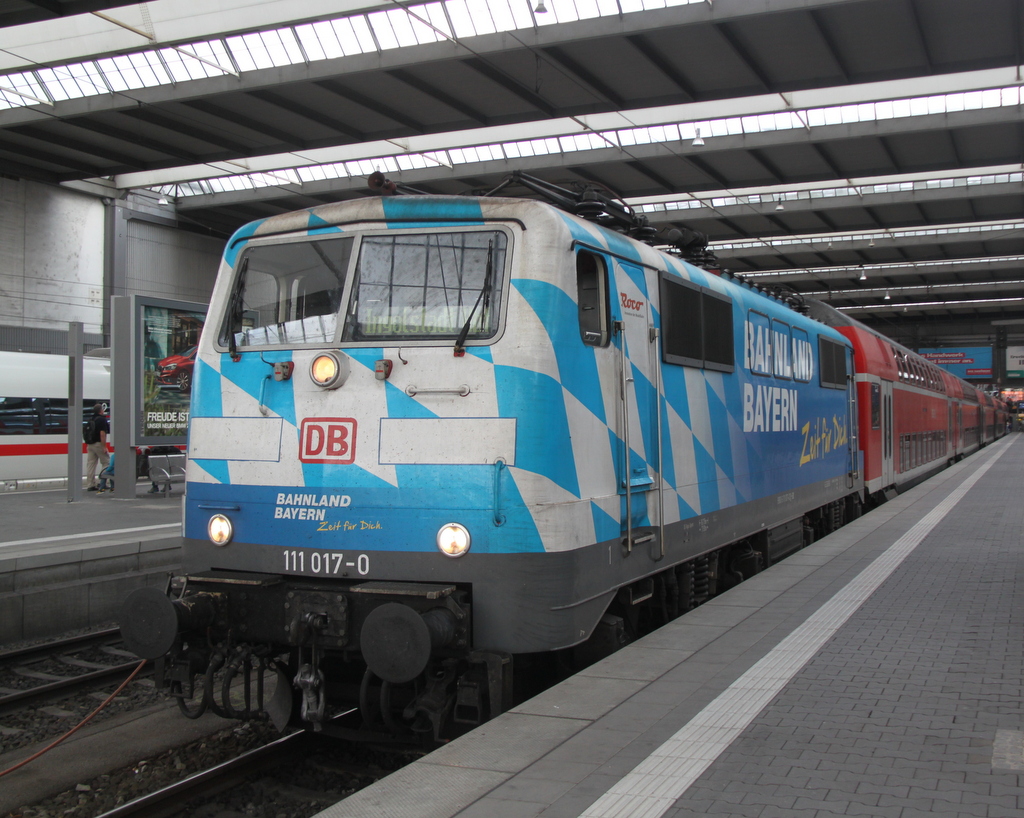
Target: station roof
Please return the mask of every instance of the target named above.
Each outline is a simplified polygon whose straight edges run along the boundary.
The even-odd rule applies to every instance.
[[[7,174],[114,195],[143,188],[173,207],[182,224],[226,235],[248,220],[369,193],[365,178],[375,170],[419,190],[456,195],[493,189],[514,169],[564,187],[593,183],[610,189],[659,228],[687,227],[706,233],[724,268],[762,284],[812,294],[912,346],[995,337],[996,327],[1024,326],[1024,199],[1021,66],[1023,4],[1017,0],[484,0],[358,2],[353,0],[269,0],[259,3],[164,0],[117,8],[102,2],[0,0],[0,164]]]

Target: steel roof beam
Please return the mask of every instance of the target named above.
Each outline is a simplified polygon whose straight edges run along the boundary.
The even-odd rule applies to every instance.
[[[214,5],[205,0],[156,0],[147,4],[153,27],[159,32],[161,45],[181,45],[236,34],[266,30],[339,17],[348,13],[397,8],[397,3],[379,0],[268,0],[256,4],[243,0],[222,0]],[[742,0],[717,0],[713,3],[699,3],[612,17],[608,16],[514,31],[517,38],[531,46],[583,40],[612,33],[629,34],[677,26],[698,25],[787,12],[799,12],[850,4],[855,0]],[[0,30],[1,70],[11,70],[29,64],[51,64],[94,58],[137,50],[144,42],[129,30],[117,28],[98,18],[80,17],[73,20],[41,22],[19,32]],[[78,13],[120,6],[118,18],[141,29],[145,23],[137,10],[122,3],[80,1],[66,4]],[[509,32],[471,38],[475,53],[488,49],[480,42],[485,36],[503,40]]]
[[[769,131],[756,134],[716,137],[706,140],[705,147],[693,147],[688,142],[660,143],[550,154],[532,157],[459,164],[455,166],[405,170],[400,180],[414,186],[431,180],[450,181],[485,175],[504,175],[514,169],[530,172],[547,172],[570,165],[600,166],[609,163],[675,158],[691,161],[709,180],[716,194],[734,186],[700,159],[716,151],[759,150],[792,143],[810,144],[875,136],[893,131],[893,120],[814,128],[809,134],[806,130]],[[924,132],[943,127],[976,127],[1015,121],[1020,116],[1016,109],[993,108],[979,111],[906,118],[904,132]],[[119,175],[113,181],[120,188],[134,188],[237,174],[238,168],[225,167],[223,171],[207,166],[192,166],[189,174],[157,171]],[[261,189],[183,198],[182,207],[208,206],[216,201],[230,201],[233,195],[257,199],[262,197]],[[323,192],[353,190],[362,191],[366,184],[363,176],[307,182]],[[702,219],[711,215],[706,209],[646,213],[650,219],[666,221]],[[806,209],[858,206],[853,203],[854,196],[831,199],[815,199]],[[766,215],[775,208],[773,203],[736,206],[742,209],[729,212],[735,216],[761,213]],[[352,150],[348,156],[339,152],[333,161],[331,149],[317,153],[306,151],[308,156],[321,155],[323,162],[354,160],[360,152]],[[282,169],[295,165],[265,166],[262,162],[249,160],[251,172]],[[835,182],[834,178],[822,178],[821,183],[801,183],[793,188],[821,187]],[[792,201],[793,210],[805,209],[802,198]],[[899,203],[898,194],[871,194],[892,197],[892,203]],[[701,198],[698,187],[693,187],[694,197]],[[377,157],[386,155],[382,143]],[[876,204],[888,203],[884,198]],[[365,158],[375,158],[365,152]]]
[[[880,263],[865,264],[862,268],[841,265],[829,270],[827,265],[810,269],[750,271],[741,273],[747,280],[766,285],[808,282],[825,280],[846,281],[859,278],[861,271],[869,282],[881,278],[890,279],[973,273],[989,274],[1003,270],[1024,276],[1024,257],[1010,256],[1003,259],[997,257],[969,258],[932,262],[909,262],[899,265]]]

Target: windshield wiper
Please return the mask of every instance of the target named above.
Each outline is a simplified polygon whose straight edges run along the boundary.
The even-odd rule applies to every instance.
[[[464,345],[467,337],[476,311],[482,301],[485,315],[489,305],[492,286],[493,264],[493,240],[489,240],[488,245],[487,258],[484,279],[480,293],[456,341],[454,349],[454,356],[461,357],[466,353]]]

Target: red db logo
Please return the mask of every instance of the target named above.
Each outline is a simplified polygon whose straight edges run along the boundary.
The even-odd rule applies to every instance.
[[[309,418],[302,421],[300,439],[300,461],[306,463],[350,464],[354,462],[357,424],[356,420],[349,418]]]

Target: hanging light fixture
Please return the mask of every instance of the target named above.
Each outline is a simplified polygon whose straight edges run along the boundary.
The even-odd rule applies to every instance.
[[[776,205],[775,210],[778,211],[784,211],[785,209],[783,204],[780,200]]]
[[[544,0],[539,0],[534,10],[535,13],[547,13],[547,9],[544,3]]]
[[[890,300],[890,295],[888,290],[886,290],[884,295],[884,299],[882,300]]]
[[[699,126],[696,129],[696,136],[692,142],[692,146],[697,147],[704,146],[705,142],[701,136],[701,132]]]
[[[866,273],[863,267],[861,265],[859,279],[857,280],[864,281],[867,279]]]

